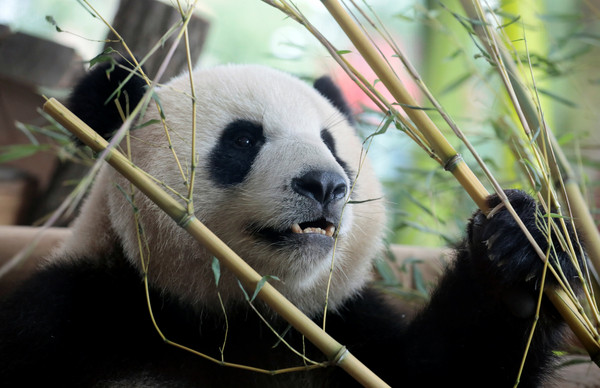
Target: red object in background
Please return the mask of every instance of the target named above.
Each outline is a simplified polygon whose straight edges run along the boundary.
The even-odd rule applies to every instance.
[[[365,94],[345,72],[341,67],[337,66],[333,72],[333,77],[349,104],[355,114],[363,112],[365,108],[376,110],[378,109],[374,102]],[[384,42],[379,41],[375,42],[383,54],[400,78],[404,85],[415,100],[420,101],[421,95],[417,87],[406,72],[399,58],[395,57],[393,50]],[[390,102],[394,102],[394,99],[381,82],[374,83],[378,78],[370,67],[354,48],[351,53],[344,54],[344,58],[348,60],[357,71],[367,80],[372,83],[379,92]]]

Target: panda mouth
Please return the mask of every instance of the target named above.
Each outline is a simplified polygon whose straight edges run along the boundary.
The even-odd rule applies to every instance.
[[[257,235],[271,242],[279,243],[290,242],[294,240],[307,241],[303,239],[322,238],[332,241],[336,233],[336,228],[334,224],[324,218],[321,218],[316,220],[297,223],[292,224],[287,230],[277,230],[273,228],[250,228]]]
[[[322,218],[316,221],[307,222],[299,223],[294,223],[290,228],[292,233],[297,234],[319,234],[334,238],[333,237],[337,228],[331,223]]]

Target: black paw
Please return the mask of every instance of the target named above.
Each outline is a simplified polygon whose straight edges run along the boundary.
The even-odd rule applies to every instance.
[[[526,289],[538,288],[544,268],[544,262],[513,217],[501,202],[496,194],[487,199],[491,210],[489,217],[478,211],[473,217],[468,228],[468,240],[471,259],[475,261],[480,273],[490,278],[494,283],[503,288],[522,288],[527,285]],[[511,204],[545,255],[548,248],[547,234],[539,228],[545,229],[548,217],[544,218],[543,208],[537,205],[534,199],[522,191],[514,190],[507,190],[506,194]],[[557,253],[551,261],[558,259],[568,277],[574,277],[574,271],[567,253],[563,252],[556,237],[553,244]],[[553,276],[548,272],[546,282],[554,282]]]

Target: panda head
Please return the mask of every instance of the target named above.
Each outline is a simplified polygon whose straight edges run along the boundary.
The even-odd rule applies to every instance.
[[[195,177],[193,183],[193,207],[195,216],[216,234],[260,274],[278,277],[271,283],[306,314],[315,315],[323,310],[330,275],[329,307],[334,309],[362,288],[369,279],[373,260],[380,250],[384,217],[380,186],[364,154],[361,142],[352,126],[349,111],[338,90],[328,78],[318,80],[314,88],[287,74],[261,66],[227,65],[193,72],[196,102],[194,123],[189,74],[184,74],[155,90],[159,104],[151,103],[139,123],[151,123],[131,131],[131,160],[179,200],[187,196],[192,168],[192,129],[195,125]],[[93,254],[104,255],[120,245],[130,261],[142,271],[141,256],[149,263],[148,276],[153,285],[201,309],[218,308],[217,289],[227,305],[246,301],[234,276],[222,267],[218,288],[211,265],[214,256],[139,192],[131,196],[129,183],[110,167],[105,167],[97,179],[80,216],[74,226],[74,238],[66,243],[62,253],[72,257]],[[73,111],[98,130],[109,131],[118,128],[119,123],[111,118],[112,104],[104,105],[103,88],[110,94],[118,83],[119,72],[111,73],[110,83],[104,70],[96,68],[74,91],[70,101]],[[141,81],[135,79],[127,84],[125,91],[132,105],[141,95]],[[137,231],[142,230],[142,245]]]

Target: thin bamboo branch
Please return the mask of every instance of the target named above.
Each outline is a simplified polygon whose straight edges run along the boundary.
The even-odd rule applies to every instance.
[[[263,277],[255,271],[204,225],[192,215],[188,214],[185,208],[138,169],[135,165],[119,152],[113,148],[108,151],[107,162],[132,183],[171,217],[174,221],[202,244],[222,262],[243,284],[248,290],[254,290]],[[343,346],[322,330],[296,307],[284,297],[272,286],[266,281],[257,296],[266,303],[276,312],[298,330],[326,355],[333,365],[338,365],[364,386],[371,387],[389,386],[363,364]],[[87,145],[97,152],[103,152],[109,144],[64,106],[54,99],[50,99],[44,105],[44,110]]]

